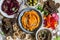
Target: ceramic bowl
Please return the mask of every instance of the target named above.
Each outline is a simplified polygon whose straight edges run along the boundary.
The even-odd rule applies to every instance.
[[[39,29],[42,24],[42,20],[41,11],[40,13],[37,9],[31,8],[27,8],[23,9],[20,13],[18,17],[18,23],[20,27],[24,32],[29,33],[34,33]],[[32,10],[33,10],[37,12],[40,17],[40,23],[38,28],[33,31],[29,31],[23,28],[23,26],[21,22],[21,17],[23,16],[24,12],[28,11]]]

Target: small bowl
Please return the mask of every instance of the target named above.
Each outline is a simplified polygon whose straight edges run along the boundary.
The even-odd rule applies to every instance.
[[[4,0],[0,0],[0,11],[3,16],[9,18],[13,18],[15,16],[13,15],[8,15],[4,12],[3,12],[1,8],[2,8],[2,4]]]
[[[8,13],[3,12],[1,8],[2,8],[2,5],[4,0],[0,0],[0,11],[3,16],[9,18],[14,18],[15,14],[11,15],[6,14]],[[20,4],[21,3],[23,2],[20,0],[19,1],[17,0]]]
[[[29,6],[31,5],[27,4],[27,0],[25,0],[25,4],[29,7],[34,8],[37,6],[38,6],[39,0],[37,0],[37,4],[33,6]]]
[[[24,9],[20,12],[20,13],[18,17],[18,23],[20,27],[24,32],[29,33],[36,33],[37,29],[38,30],[42,24],[42,20],[41,11],[40,13],[37,9],[31,8],[26,8]],[[35,10],[34,11],[38,12],[38,14],[40,17],[40,23],[38,28],[37,28],[33,31],[29,31],[23,28],[23,26],[21,20],[22,15],[23,17],[24,12],[29,11],[31,10]]]
[[[52,29],[43,27],[41,27],[36,33],[35,38],[36,36],[36,40],[38,40],[38,37],[37,39],[39,31],[42,30],[46,29],[47,30],[51,32],[51,36],[52,36],[51,40],[53,40],[53,36]]]

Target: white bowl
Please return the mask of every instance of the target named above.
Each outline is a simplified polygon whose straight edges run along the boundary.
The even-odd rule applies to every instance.
[[[14,18],[15,14],[11,15],[6,14],[8,13],[3,12],[1,8],[2,8],[2,4],[4,0],[0,0],[0,11],[3,16],[9,18]],[[17,0],[20,4],[22,1],[20,0],[19,1]]]
[[[0,11],[3,16],[9,18],[14,18],[14,15],[8,15],[4,12],[3,12],[1,8],[3,7],[1,7],[4,0],[0,0]]]

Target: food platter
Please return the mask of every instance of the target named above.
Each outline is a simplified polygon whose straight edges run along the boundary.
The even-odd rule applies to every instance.
[[[0,40],[60,40],[60,0],[0,0]]]

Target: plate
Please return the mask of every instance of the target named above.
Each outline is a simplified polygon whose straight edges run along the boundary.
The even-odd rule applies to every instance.
[[[22,11],[21,10],[19,15],[20,17],[18,17],[18,23],[20,27],[25,32],[27,33],[34,33],[34,32],[31,32],[24,29],[21,24],[21,21],[19,19],[21,19],[21,17],[23,14],[22,14],[22,11],[24,12],[23,10],[25,10],[26,11],[28,8],[27,9],[24,9],[25,6],[23,5],[23,7],[20,7],[23,8],[23,10]],[[2,15],[5,17],[7,17],[7,18],[14,18],[14,15],[12,15],[10,16],[3,12],[1,9],[1,6],[3,2],[3,0],[0,0],[0,11]],[[57,30],[59,30],[60,31],[60,8],[58,8],[58,10],[59,12],[58,15],[59,15],[59,25],[57,26]],[[60,3],[60,0],[54,0],[56,3]],[[19,2],[21,2],[21,0],[18,0]],[[42,29],[44,29],[43,27]],[[48,29],[49,31],[50,29]],[[54,32],[56,32],[56,30]],[[46,0],[43,0],[46,1]],[[40,30],[40,29],[37,32]],[[1,38],[2,36],[0,37]],[[34,7],[33,7],[34,8]],[[20,21],[20,22],[19,22]],[[36,35],[35,35],[36,36]],[[53,37],[54,38],[54,37]],[[0,40],[1,40],[1,39]]]

